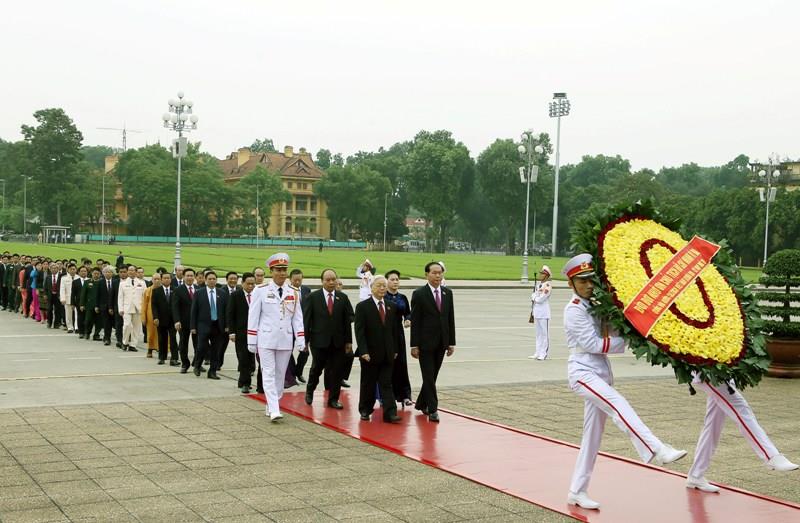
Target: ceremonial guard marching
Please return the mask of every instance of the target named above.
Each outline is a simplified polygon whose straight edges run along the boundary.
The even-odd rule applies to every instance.
[[[305,349],[305,341],[302,310],[300,306],[300,294],[287,282],[289,257],[286,253],[277,253],[268,258],[267,263],[272,280],[256,288],[249,308],[247,334],[248,351],[259,355],[261,365],[263,386],[267,402],[266,412],[273,422],[282,418],[280,411],[279,401],[283,394],[284,378],[293,348]]]
[[[547,265],[543,265],[539,275],[539,279],[535,283],[531,298],[532,306],[531,317],[536,329],[536,347],[534,355],[529,356],[530,359],[543,360],[548,356],[549,350],[549,322],[551,315],[549,300],[551,295],[552,287],[550,282],[551,274],[550,269]]]
[[[567,277],[574,294],[565,308],[564,321],[567,343],[570,353],[568,360],[568,376],[570,388],[584,399],[584,421],[581,445],[569,490],[568,503],[588,509],[598,509],[600,504],[588,497],[587,491],[592,472],[600,446],[606,418],[610,416],[615,425],[630,437],[635,448],[643,461],[662,465],[676,461],[686,455],[686,450],[677,450],[659,440],[642,421],[624,397],[613,388],[613,376],[607,354],[624,352],[626,344],[623,338],[608,330],[604,322],[589,313],[594,286],[591,278],[594,274],[591,254],[578,254],[566,263],[562,272]]]

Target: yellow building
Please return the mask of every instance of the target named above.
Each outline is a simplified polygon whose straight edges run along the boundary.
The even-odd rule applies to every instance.
[[[309,237],[330,238],[330,221],[327,216],[327,208],[325,202],[317,198],[313,191],[313,186],[324,176],[324,172],[315,165],[311,156],[303,147],[296,154],[291,146],[286,146],[283,152],[261,152],[255,153],[246,148],[241,148],[219,162],[226,183],[236,183],[259,166],[279,175],[285,188],[292,196],[292,201],[273,206],[268,233],[270,237],[304,238]]]
[[[772,186],[784,188],[788,191],[792,191],[800,189],[800,161],[784,160],[777,165],[773,165],[771,169],[777,169],[780,173],[777,177],[772,179]],[[764,186],[764,180],[756,174],[760,171],[769,169],[771,165],[763,163],[749,163],[752,175],[751,180],[752,185]]]

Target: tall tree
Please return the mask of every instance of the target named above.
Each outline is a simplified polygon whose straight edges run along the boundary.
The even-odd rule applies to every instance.
[[[95,146],[85,146],[81,147],[81,151],[84,160],[94,167],[100,169],[104,169],[105,165],[105,158],[113,154],[114,150],[110,147],[102,145]]]
[[[268,138],[262,139],[257,139],[250,145],[249,149],[253,152],[277,152],[272,139]]]
[[[146,235],[174,235],[177,188],[176,167],[169,151],[160,145],[151,145],[137,149],[129,149],[121,156],[115,172],[122,184],[122,192],[127,204],[128,214],[128,229],[131,234]]]
[[[258,210],[264,237],[268,237],[268,230],[271,220],[273,206],[285,202],[291,202],[291,194],[284,188],[279,175],[266,169],[262,166],[258,166],[244,177],[236,187],[243,216],[251,216],[255,219],[256,198],[258,201]]]
[[[330,150],[323,148],[317,152],[315,160],[316,165],[320,168],[324,170],[329,168],[331,164],[332,154]]]
[[[440,130],[435,132],[421,131],[416,135],[403,171],[411,201],[433,225],[437,229],[438,243],[437,248],[442,252],[446,249],[448,240],[448,228],[453,224],[465,177],[470,176],[474,166],[468,150],[461,142],[456,142],[449,131]]]

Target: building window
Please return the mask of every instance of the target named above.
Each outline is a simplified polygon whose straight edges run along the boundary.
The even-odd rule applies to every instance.
[[[317,222],[316,218],[311,218],[309,225],[309,233],[317,234],[318,233],[317,226]]]
[[[288,216],[285,220],[285,231],[288,235],[292,233],[292,218]]]
[[[290,180],[287,184],[287,188],[291,189],[293,186],[293,184]]]
[[[298,211],[303,211],[303,212],[307,210],[307,198],[301,197],[303,198],[297,198],[295,201],[295,209]]]
[[[315,197],[311,197],[309,200],[310,205],[310,209],[309,209],[312,213],[316,213],[317,211],[317,200]]]

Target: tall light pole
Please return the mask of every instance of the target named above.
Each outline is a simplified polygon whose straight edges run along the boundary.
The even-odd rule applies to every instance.
[[[531,129],[522,133],[521,138],[521,142],[517,149],[521,157],[527,165],[519,167],[520,181],[527,184],[525,220],[524,239],[524,246],[522,266],[521,283],[529,283],[528,258],[529,253],[528,248],[529,217],[530,211],[530,188],[531,182],[536,183],[538,176],[538,167],[535,163],[535,159],[534,154],[542,154],[545,149],[540,145],[535,143],[535,137]]]
[[[26,228],[27,222],[27,180],[32,178],[25,175],[21,175],[23,178],[23,196],[24,194],[23,203],[23,235],[27,235],[27,226]]]
[[[4,179],[0,179],[0,183],[1,181],[3,185],[2,193],[3,199],[2,208],[3,214],[5,214],[6,194],[5,190],[6,188],[6,180]],[[5,216],[4,216],[2,228],[3,232],[5,231]]]
[[[101,221],[101,244],[105,244],[105,235],[104,228],[106,216],[105,199],[105,172],[101,175],[102,177],[102,201],[101,206],[102,204]]]
[[[386,252],[387,232],[387,206],[389,193],[385,193],[384,206],[383,241],[383,251]]]
[[[169,112],[163,114],[162,119],[165,127],[178,133],[178,138],[173,141],[173,157],[177,158],[177,192],[176,215],[176,237],[174,267],[181,265],[180,226],[181,222],[180,214],[181,210],[181,159],[187,155],[187,139],[182,135],[197,128],[198,117],[192,113],[193,102],[184,98],[184,93],[179,90],[177,99],[168,100]]]
[[[259,248],[260,228],[260,188],[258,184],[256,186],[256,247]]]
[[[557,137],[555,163],[555,178],[554,199],[553,216],[552,239],[552,256],[556,256],[557,238],[558,204],[559,175],[560,159],[560,127],[561,117],[569,115],[570,107],[570,103],[567,97],[566,93],[553,93],[553,100],[549,105],[549,116],[557,118]]]
[[[770,156],[767,169],[760,169],[757,174],[761,179],[766,181],[766,195],[761,188],[760,195],[761,201],[766,201],[765,231],[764,232],[764,243],[763,264],[765,264],[768,256],[768,239],[770,203],[775,200],[776,194],[776,188],[772,188],[772,179],[777,177],[781,174],[778,168],[773,169],[773,161],[777,163],[777,159]]]

